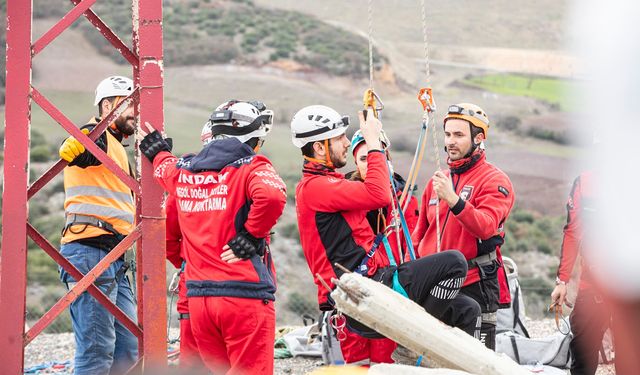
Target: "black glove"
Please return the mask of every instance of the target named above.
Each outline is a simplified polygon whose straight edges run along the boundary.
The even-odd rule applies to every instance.
[[[162,151],[171,151],[171,147],[168,142],[164,139],[160,133],[157,130],[150,133],[144,137],[139,146],[141,152],[145,156],[152,162],[156,155]]]
[[[228,244],[237,258],[243,259],[251,258],[254,254],[263,255],[264,253],[264,240],[257,238],[253,236],[245,230],[238,233]]]

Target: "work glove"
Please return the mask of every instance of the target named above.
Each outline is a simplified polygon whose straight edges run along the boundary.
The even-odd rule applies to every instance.
[[[68,162],[72,162],[76,157],[85,152],[85,148],[74,136],[70,136],[63,142],[59,149],[59,156],[64,160]],[[81,129],[82,133],[87,134],[89,133],[89,129]]]
[[[251,258],[254,254],[263,255],[264,253],[264,240],[255,237],[249,233],[245,230],[244,230],[236,234],[236,235],[227,245],[231,248],[234,254],[238,258],[243,259],[247,259]]]
[[[171,147],[170,143],[165,140],[160,133],[156,130],[148,134],[144,137],[140,143],[139,147],[142,154],[146,157],[152,162],[157,154],[163,151],[171,152]]]

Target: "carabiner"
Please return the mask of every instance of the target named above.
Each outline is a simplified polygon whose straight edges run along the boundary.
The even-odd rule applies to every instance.
[[[384,109],[384,105],[379,96],[370,88],[365,91],[363,97],[363,103],[364,109],[369,110],[369,109],[373,111],[374,117],[379,118],[379,112]]]
[[[436,108],[435,100],[433,95],[432,88],[421,88],[418,94],[418,99],[422,105],[424,111],[429,112],[435,112]]]

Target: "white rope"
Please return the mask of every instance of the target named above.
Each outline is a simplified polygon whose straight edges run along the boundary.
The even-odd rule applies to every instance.
[[[369,57],[369,80],[370,82],[369,86],[373,91],[373,72],[374,68],[373,63],[373,42],[372,38],[373,28],[372,10],[373,6],[372,4],[372,0],[368,0],[368,35]]]
[[[425,0],[420,0],[421,6],[422,26],[424,50],[426,82],[426,86],[430,88],[430,80],[429,47],[427,30],[426,9]],[[425,111],[424,116],[428,116],[428,120],[432,130],[434,153],[437,169],[438,171],[442,170],[442,166],[439,151],[438,138],[435,120],[435,111]],[[436,225],[437,247],[437,252],[441,252],[441,238],[440,215],[440,200],[437,198],[436,207]]]
[[[427,33],[426,12],[425,0],[421,0],[421,5],[422,27],[423,34],[424,52],[425,63],[426,79],[426,84],[429,88],[430,78],[430,74],[429,53]]]

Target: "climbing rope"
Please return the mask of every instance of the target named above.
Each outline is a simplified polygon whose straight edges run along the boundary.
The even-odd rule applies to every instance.
[[[419,154],[418,164],[418,168],[413,168],[416,163],[415,157],[412,166],[413,182],[406,185],[402,193],[402,197],[398,199],[394,179],[394,169],[390,160],[387,160],[387,164],[391,187],[391,197],[392,221],[387,228],[392,228],[396,235],[396,242],[399,253],[399,263],[404,262],[404,256],[402,252],[402,241],[400,237],[401,231],[406,243],[406,248],[411,260],[415,259],[415,254],[403,212],[407,209],[408,200],[402,205],[403,197],[406,197],[408,190],[406,190],[409,185],[415,186],[419,164],[423,157],[426,140],[426,136],[421,134],[422,143],[421,152],[416,151],[416,158]],[[365,91],[363,98],[364,109],[371,111],[376,118],[380,118],[384,105],[379,97],[375,92],[373,88],[373,74],[374,70],[373,59],[373,5],[372,0],[368,0],[368,31],[369,53],[369,89]],[[431,110],[436,109],[433,99],[430,88],[428,92],[430,97],[429,101]],[[427,121],[423,121],[424,134],[427,127]]]
[[[411,191],[414,189],[426,145],[428,134],[428,129],[431,128],[436,165],[438,170],[442,169],[441,159],[440,159],[435,120],[436,107],[432,89],[430,86],[430,64],[426,14],[426,9],[425,0],[420,1],[421,8],[422,28],[424,51],[425,72],[426,88],[422,88],[418,94],[418,98],[423,107],[423,113],[422,124],[419,138],[408,178],[400,199],[401,208],[406,211],[410,198]],[[435,219],[436,223],[437,252],[441,252],[440,202],[436,196],[436,203],[435,207],[436,211]]]
[[[372,8],[373,8],[372,0],[368,0],[368,37],[369,59],[369,87],[372,92],[373,90],[373,72],[374,68],[373,63],[373,36],[372,38],[373,30],[373,18],[372,14],[373,12]]]
[[[373,73],[374,69],[373,60],[373,5],[372,0],[368,0],[368,30],[369,64],[369,89],[364,92],[363,99],[363,106],[366,111],[371,111],[376,118],[380,118],[384,105],[379,97],[375,92],[373,88]],[[400,226],[403,224],[400,218],[398,201],[393,184],[393,166],[387,158],[387,164],[391,185],[391,194],[392,202],[391,206],[393,222],[391,223],[396,234],[396,239],[400,257],[399,262],[403,261],[401,251]]]
[[[430,89],[430,81],[429,48],[427,28],[425,0],[421,0],[422,27],[425,58],[426,80],[427,87]],[[431,125],[435,158],[436,162],[437,170],[442,170],[442,168],[439,151],[439,147],[437,139],[437,131],[435,121],[435,110],[436,112],[435,102],[431,94],[431,104],[434,106],[429,110],[424,110],[428,113],[428,117]],[[437,252],[441,252],[441,230],[439,217],[440,207],[440,201],[437,197],[436,208],[436,223],[437,245]]]

